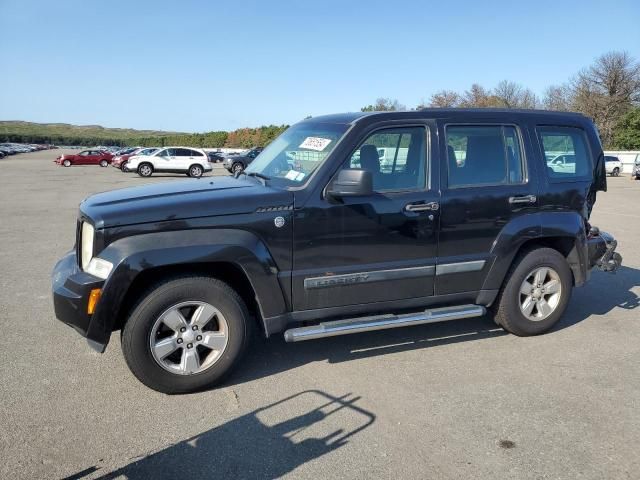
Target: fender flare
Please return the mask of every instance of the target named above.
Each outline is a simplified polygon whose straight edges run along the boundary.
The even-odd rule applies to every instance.
[[[129,289],[139,274],[151,268],[190,264],[203,264],[217,262],[232,263],[242,270],[253,287],[262,319],[286,313],[284,296],[277,277],[278,269],[264,243],[255,235],[246,231],[231,229],[200,229],[157,232],[122,238],[108,245],[98,256],[114,264],[113,270],[103,286],[101,298],[89,326],[88,338],[103,339],[105,346],[119,317],[121,306]]]
[[[505,277],[517,254],[525,243],[534,240],[542,241],[561,238],[565,239],[571,246],[570,250],[566,257],[573,273],[575,285],[580,287],[588,278],[588,252],[587,241],[583,217],[578,212],[543,212],[519,216],[505,226],[495,240],[490,253],[494,261],[485,279],[482,289],[496,291],[500,289]]]

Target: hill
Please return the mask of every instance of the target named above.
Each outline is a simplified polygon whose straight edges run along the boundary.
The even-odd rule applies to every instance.
[[[87,146],[104,145],[135,145],[146,146],[187,145],[197,147],[235,147],[246,148],[266,145],[284,130],[287,126],[277,126],[273,125],[256,128],[243,128],[232,132],[220,131],[215,131],[203,133],[193,133],[130,129],[122,128],[107,128],[97,125],[85,125],[81,126],[62,123],[37,123],[22,121],[0,121],[0,141],[27,143],[37,143],[65,145],[83,145]]]

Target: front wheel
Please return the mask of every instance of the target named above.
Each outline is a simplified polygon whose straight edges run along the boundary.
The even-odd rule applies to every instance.
[[[122,331],[122,347],[125,359],[132,373],[147,386],[162,393],[188,393],[211,387],[221,382],[238,362],[248,342],[250,321],[246,306],[238,294],[225,283],[209,277],[190,276],[171,279],[155,286],[142,299],[134,309]]]
[[[139,175],[143,177],[149,177],[152,175],[153,171],[153,167],[148,163],[144,163],[140,165],[139,166],[137,170]]]
[[[507,275],[494,307],[494,320],[506,330],[516,335],[527,336],[539,334],[548,330],[560,319],[567,307],[570,298],[572,287],[572,274],[566,259],[558,251],[548,248],[537,248],[522,255],[515,261]]]
[[[618,177],[620,172],[619,170],[620,169],[616,167],[616,169],[615,167],[612,173],[612,176],[617,177]]]
[[[120,166],[120,168],[122,172],[126,172],[127,170],[126,166],[126,162],[123,162]]]
[[[103,167],[107,167],[108,165],[108,161],[106,160],[101,160],[100,162],[100,166]]]
[[[243,164],[239,162],[237,162],[232,165],[232,173],[236,174],[242,172],[244,168]]]

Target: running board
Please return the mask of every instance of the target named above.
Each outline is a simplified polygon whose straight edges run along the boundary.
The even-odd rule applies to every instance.
[[[422,312],[398,315],[380,315],[325,322],[316,325],[294,328],[284,331],[285,342],[296,342],[315,339],[363,332],[431,323],[483,316],[487,312],[483,306],[473,305],[463,305],[460,306],[430,309]]]

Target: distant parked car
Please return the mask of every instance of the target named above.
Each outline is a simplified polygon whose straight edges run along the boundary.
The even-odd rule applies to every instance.
[[[150,148],[139,148],[128,154],[119,155],[115,155],[111,163],[113,167],[121,169],[123,172],[127,171],[127,163],[130,157],[138,155],[143,156],[147,156],[151,155],[159,150],[159,148],[154,147]]]
[[[198,149],[186,147],[165,147],[148,156],[138,155],[130,157],[127,163],[127,171],[136,171],[140,176],[147,177],[151,176],[155,172],[175,172],[184,173],[188,176],[195,177],[200,177],[205,172],[211,171],[212,167],[209,163],[208,158],[204,151]]]
[[[575,155],[573,154],[563,154],[557,156],[552,160],[547,162],[547,166],[556,173],[575,173],[576,164]]]
[[[640,156],[638,156],[638,157],[635,161],[635,163],[632,172],[632,179],[639,180],[640,180]]]
[[[612,156],[605,156],[605,163],[606,173],[612,176],[617,177],[621,173],[622,169],[622,163],[618,157]]]
[[[77,154],[68,154],[59,156],[54,162],[58,164],[67,167],[74,165],[99,165],[102,167],[106,167],[111,163],[113,155],[110,153],[99,150],[84,150]]]
[[[214,163],[223,162],[225,158],[224,153],[222,152],[208,152],[207,155],[210,162]]]
[[[229,172],[236,173],[242,172],[260,153],[264,149],[261,147],[255,147],[251,149],[236,155],[231,156],[224,159],[223,165]]]

